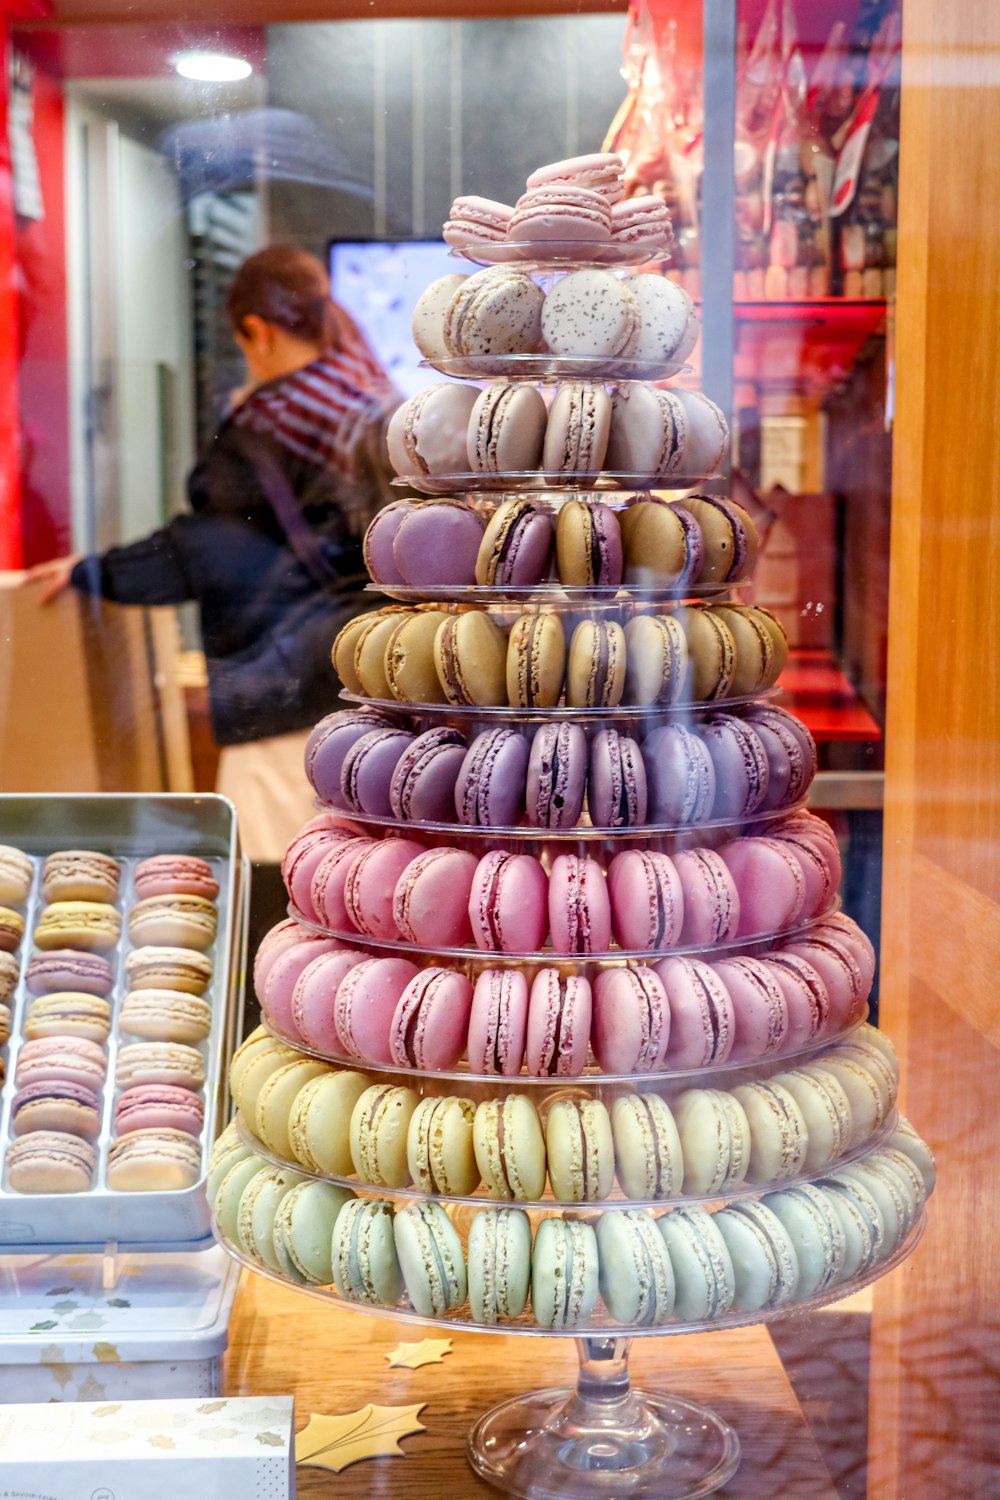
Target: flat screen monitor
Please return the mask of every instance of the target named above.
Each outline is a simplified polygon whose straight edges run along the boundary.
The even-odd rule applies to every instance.
[[[443,380],[437,371],[420,367],[421,356],[412,339],[411,322],[414,305],[427,285],[441,276],[474,269],[451,256],[443,240],[426,241],[331,241],[329,249],[329,265],[333,297],[346,307],[367,336],[382,363],[404,395],[409,396],[424,387]]]

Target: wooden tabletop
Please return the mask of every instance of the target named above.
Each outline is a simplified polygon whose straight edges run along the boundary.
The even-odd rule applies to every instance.
[[[427,1430],[403,1440],[406,1457],[361,1462],[337,1474],[314,1468],[298,1468],[298,1495],[352,1500],[356,1497],[403,1497],[419,1500],[497,1495],[496,1491],[473,1474],[465,1459],[465,1436],[476,1417],[496,1402],[533,1388],[574,1383],[577,1355],[572,1341],[455,1333],[452,1352],[442,1362],[411,1370],[389,1367],[384,1356],[398,1344],[437,1335],[434,1329],[344,1311],[244,1272],[232,1319],[226,1370],[226,1394],[295,1394],[297,1429],[304,1426],[310,1413],[343,1414],[369,1403],[400,1405],[426,1403],[420,1418]],[[735,1426],[740,1438],[743,1459],[736,1477],[718,1495],[734,1500],[772,1500],[777,1496],[808,1500],[837,1500],[835,1491],[765,1327],[714,1334],[635,1340],[630,1361],[634,1382],[705,1402]]]

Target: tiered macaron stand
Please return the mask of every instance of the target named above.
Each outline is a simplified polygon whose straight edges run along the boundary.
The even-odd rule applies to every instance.
[[[878,1256],[867,1255],[857,1274],[751,1312],[732,1310],[692,1321],[657,1307],[654,1290],[643,1300],[640,1326],[617,1322],[601,1301],[576,1325],[542,1328],[529,1310],[494,1324],[476,1323],[466,1303],[428,1319],[404,1296],[388,1307],[347,1301],[331,1286],[298,1288],[375,1315],[520,1336],[576,1339],[581,1365],[576,1390],[541,1390],[504,1403],[482,1417],[468,1437],[468,1457],[476,1472],[502,1490],[522,1496],[702,1496],[717,1490],[739,1466],[738,1437],[722,1418],[688,1400],[631,1389],[626,1368],[631,1337],[731,1328],[813,1308],[848,1295],[884,1274],[912,1251],[923,1229],[922,1202]],[[542,1118],[559,1099],[599,1099],[609,1106],[622,1094],[653,1091],[669,1100],[686,1087],[725,1089],[815,1061],[863,1025],[864,1014],[853,1014],[838,1035],[818,1035],[792,1053],[695,1070],[615,1075],[601,1072],[592,1059],[580,1077],[476,1074],[465,1064],[450,1073],[367,1065],[356,1058],[320,1054],[337,1067],[362,1068],[371,1081],[406,1085],[420,1095],[461,1095],[473,1101],[528,1094]],[[786,808],[735,823],[611,828],[480,828],[352,815],[376,839],[393,827],[430,845],[445,843],[482,855],[495,847],[535,854],[546,867],[560,853],[586,854],[606,866],[624,848],[647,847],[667,852],[760,831],[790,811]],[[619,1184],[598,1201],[559,1201],[549,1188],[537,1201],[497,1200],[480,1188],[468,1196],[439,1194],[464,1247],[477,1211],[504,1206],[527,1210],[534,1230],[552,1214],[594,1223],[600,1215],[624,1210],[657,1211],[709,1201],[720,1206],[817,1178],[876,1152],[898,1125],[894,1097],[879,1124],[820,1169],[714,1192],[633,1200]],[[529,589],[379,587],[403,602],[435,601],[440,609],[474,603],[505,625],[524,610],[560,612],[570,630],[579,618],[607,612],[623,624],[635,611],[714,596],[711,588],[566,587],[552,582]],[[535,709],[380,702],[376,704],[415,732],[448,724],[472,736],[499,723],[527,732],[545,720],[577,723],[587,731],[613,726],[626,733],[739,705],[726,703]],[[537,505],[556,509],[568,498],[593,498],[618,508],[663,490],[691,491],[707,476],[567,475],[556,487],[537,474],[408,476],[427,494],[457,495],[487,512],[515,492],[532,491]],[[404,955],[416,964],[459,968],[473,981],[484,968],[555,969],[589,976],[621,962],[650,964],[692,948],[578,954],[487,952],[472,948],[423,950],[407,943],[318,929],[372,955]],[[677,369],[615,369],[614,361],[564,362],[546,355],[442,361],[441,372],[479,381],[524,378],[543,384],[569,379],[665,379]],[[550,277],[588,260],[578,244],[564,255],[545,256],[541,247],[516,247],[518,268]],[[370,1186],[354,1177],[324,1176],[329,1182],[401,1207],[423,1196],[418,1188]],[[704,958],[764,951],[796,935],[785,930],[700,951]],[[266,1160],[315,1177],[298,1162],[280,1160],[241,1119],[237,1125],[250,1149]],[[230,1243],[230,1252],[259,1274],[283,1279]],[[496,259],[497,247],[484,246],[469,258]],[[598,252],[587,263],[608,263]]]

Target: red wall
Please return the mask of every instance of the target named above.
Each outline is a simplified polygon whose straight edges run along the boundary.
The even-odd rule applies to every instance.
[[[21,493],[24,562],[28,565],[70,551],[71,535],[64,158],[64,109],[60,81],[37,69],[34,90],[34,134],[45,217],[38,221],[18,220],[16,233],[18,320],[20,357]]]

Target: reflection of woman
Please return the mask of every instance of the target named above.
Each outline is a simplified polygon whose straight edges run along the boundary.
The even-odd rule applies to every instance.
[[[251,380],[187,480],[189,511],[150,536],[98,556],[62,558],[33,569],[28,578],[44,582],[43,601],[69,585],[123,604],[170,605],[194,599],[199,603],[214,733],[224,749],[218,785],[250,813],[248,793],[254,796],[253,824],[243,815],[252,855],[272,859],[309,810],[300,756],[305,730],[335,704],[338,686],[330,664],[330,644],[341,623],[363,606],[359,593],[365,580],[360,538],[372,513],[389,496],[383,451],[385,425],[400,398],[348,314],[329,299],[329,281],[320,261],[293,247],[274,246],[248,259],[235,275],[226,304],[235,339],[245,356]],[[274,836],[252,836],[263,812]]]

